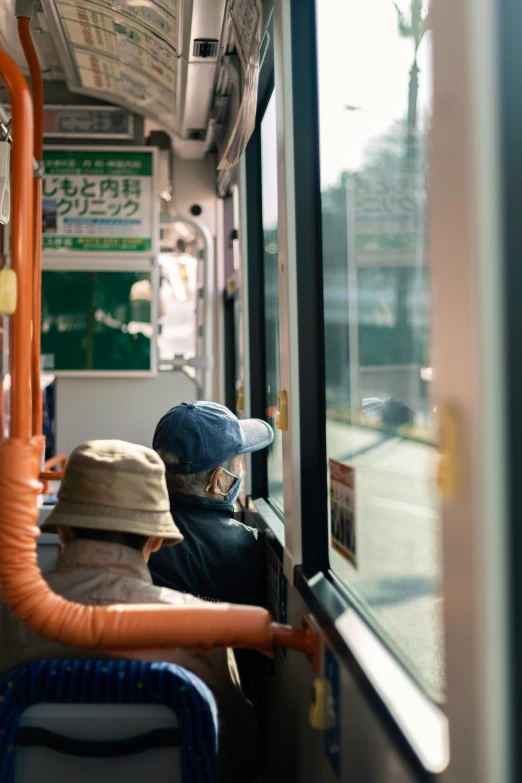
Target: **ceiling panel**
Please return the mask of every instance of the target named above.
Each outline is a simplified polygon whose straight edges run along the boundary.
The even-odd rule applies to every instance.
[[[92,95],[110,102],[115,102],[156,120],[169,131],[175,131],[176,109],[178,14],[178,0],[119,0],[115,3],[108,0],[42,0],[47,22],[55,40],[70,89]]]
[[[15,0],[0,0],[0,45],[12,58],[25,75],[28,71],[24,54],[19,39],[15,9]],[[41,23],[43,15],[39,16],[31,24],[34,41],[38,54],[44,78],[58,80],[63,78],[59,57],[54,44],[52,38]]]

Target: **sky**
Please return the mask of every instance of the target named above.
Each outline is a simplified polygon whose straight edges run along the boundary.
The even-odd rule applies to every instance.
[[[336,184],[342,171],[357,171],[363,164],[367,147],[396,121],[404,118],[407,112],[409,73],[413,59],[413,42],[400,37],[397,28],[397,14],[392,0],[316,0],[317,4],[321,167],[321,188]],[[275,118],[275,101],[273,96],[262,123],[263,209],[266,225],[272,225],[277,220],[277,176]],[[418,122],[424,117],[432,99],[431,39],[429,33],[422,42],[418,55],[419,75]],[[409,0],[398,0],[399,5],[409,18]],[[346,106],[358,107],[357,111],[346,111]]]

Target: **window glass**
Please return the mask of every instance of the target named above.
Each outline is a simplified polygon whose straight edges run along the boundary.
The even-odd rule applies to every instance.
[[[437,463],[435,415],[431,399],[430,306],[427,223],[428,181],[428,144],[432,103],[430,34],[426,20],[428,0],[317,0],[322,216],[324,279],[328,471],[330,490],[330,563],[336,575],[353,590],[363,612],[433,694],[440,695],[445,685],[440,587],[441,560],[439,503],[435,483]]]
[[[183,246],[172,253],[162,253],[159,258],[160,270],[160,306],[158,343],[160,362],[164,363],[177,357],[188,359],[196,355],[196,313],[197,291],[197,273],[198,259]]]
[[[264,257],[265,316],[267,421],[274,427],[275,437],[268,454],[268,474],[269,496],[282,510],[283,506],[283,480],[281,432],[275,426],[280,380],[279,327],[278,245],[277,155],[276,132],[276,109],[274,92],[270,100],[261,124],[262,186],[262,210]]]

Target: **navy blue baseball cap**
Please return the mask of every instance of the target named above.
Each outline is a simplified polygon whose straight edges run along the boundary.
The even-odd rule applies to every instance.
[[[170,471],[185,474],[196,473],[218,467],[235,455],[258,451],[270,445],[274,436],[271,426],[263,420],[255,419],[239,420],[228,408],[216,403],[200,401],[182,403],[171,408],[160,420],[156,428],[153,439],[153,449],[163,449],[175,455],[179,461],[179,466],[169,466]]]

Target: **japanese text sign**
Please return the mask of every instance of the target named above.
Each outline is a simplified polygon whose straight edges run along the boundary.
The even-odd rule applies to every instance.
[[[43,184],[43,247],[44,251],[151,253],[153,245],[152,195],[153,163],[153,150],[131,151],[102,151],[52,148],[44,152],[45,173]]]
[[[357,244],[358,251],[387,249],[393,248],[404,249],[417,247],[419,230],[423,230],[424,198],[423,180],[415,171],[389,174],[366,174],[357,177],[355,191],[355,209]]]

